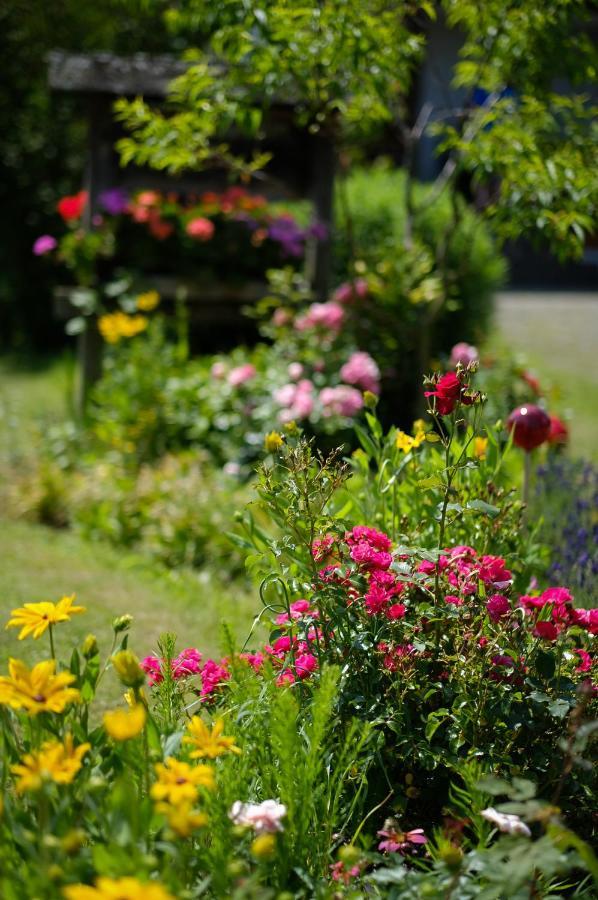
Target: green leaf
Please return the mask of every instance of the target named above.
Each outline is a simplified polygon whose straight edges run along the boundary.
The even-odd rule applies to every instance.
[[[557,699],[548,704],[548,709],[549,713],[556,718],[563,718],[569,712],[570,706],[569,702],[563,699]]]
[[[65,326],[65,330],[68,335],[72,336],[80,334],[85,331],[86,325],[86,320],[83,316],[78,316],[71,319],[67,322]]]
[[[480,499],[476,499],[468,502],[466,506],[467,510],[473,510],[487,515],[491,518],[495,518],[500,514],[500,510],[498,507],[491,505]]]

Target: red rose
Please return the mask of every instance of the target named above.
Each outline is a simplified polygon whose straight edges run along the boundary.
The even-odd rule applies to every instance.
[[[87,201],[88,195],[88,191],[80,191],[78,194],[64,197],[57,203],[57,210],[65,222],[80,218]]]
[[[454,372],[450,372],[440,377],[436,385],[436,390],[425,392],[425,397],[436,397],[436,409],[440,415],[446,415],[452,413],[458,402],[461,396],[462,386],[458,377]]]
[[[568,443],[569,432],[567,427],[558,416],[552,415],[550,417],[550,429],[548,437],[548,444],[564,445]]]
[[[559,632],[557,625],[549,621],[539,621],[533,630],[534,636],[548,640],[553,641],[557,639]]]
[[[528,452],[536,448],[546,441],[549,435],[551,426],[550,419],[547,413],[539,407],[533,404],[526,404],[515,409],[508,417],[507,424],[508,430],[513,432],[514,443]]]

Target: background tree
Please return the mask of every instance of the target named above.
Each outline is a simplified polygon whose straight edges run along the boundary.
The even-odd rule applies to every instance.
[[[486,187],[485,212],[500,240],[513,237],[542,238],[559,258],[580,256],[587,233],[596,228],[598,193],[595,159],[598,146],[597,111],[581,88],[594,80],[597,66],[596,49],[583,31],[595,4],[581,0],[549,0],[539,6],[532,0],[491,0],[481,6],[472,0],[388,3],[383,0],[328,0],[297,5],[289,0],[270,0],[256,5],[233,0],[215,6],[205,0],[189,0],[165,14],[169,27],[195,47],[185,52],[190,69],[173,84],[167,110],[156,111],[141,99],[119,102],[118,112],[131,134],[119,143],[122,159],[176,172],[223,166],[244,179],[267,168],[258,150],[251,159],[234,153],[224,137],[234,124],[259,140],[267,108],[281,98],[293,100],[296,122],[333,141],[338,171],[345,171],[355,146],[376,138],[382,130],[395,135],[405,170],[403,253],[420,254],[419,220],[444,192],[449,193],[451,212],[433,249],[433,264],[444,288],[419,307],[421,343],[417,371],[428,369],[433,326],[451,296],[451,277],[446,262],[463,213],[465,197],[453,189],[467,179],[472,188]],[[416,68],[426,49],[426,30],[439,11],[464,37],[452,82],[465,99],[457,106],[413,108]],[[419,200],[413,186],[417,142],[431,133],[437,136],[444,163],[436,181]],[[344,202],[341,178],[340,213],[351,244],[351,212]],[[567,92],[554,88],[557,77]],[[354,264],[360,249],[353,247]]]

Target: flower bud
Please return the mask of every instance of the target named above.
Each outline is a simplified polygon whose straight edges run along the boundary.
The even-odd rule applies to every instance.
[[[352,843],[339,848],[338,853],[338,857],[346,866],[350,867],[358,863],[361,859],[362,855],[358,849]]]
[[[86,840],[85,832],[80,829],[71,829],[61,838],[60,843],[62,850],[68,855],[74,855],[84,844]]]
[[[95,634],[88,634],[84,641],[81,648],[82,655],[88,660],[99,654],[99,649]]]
[[[284,442],[282,437],[277,431],[273,431],[266,435],[264,441],[264,445],[266,452],[271,453],[275,453],[282,446]]]
[[[463,859],[463,852],[461,848],[453,844],[448,844],[440,850],[440,858],[448,868],[454,871],[460,869]]]
[[[115,618],[112,623],[113,630],[117,634],[128,630],[133,622],[133,616],[129,614],[126,614]]]
[[[121,650],[112,657],[112,664],[122,683],[129,687],[137,687],[143,684],[145,680],[145,676],[137,657],[131,650]]]
[[[276,847],[276,838],[274,834],[268,833],[264,833],[256,837],[252,843],[250,849],[253,856],[259,860],[268,860],[274,855]]]
[[[371,410],[374,410],[378,404],[379,399],[377,395],[367,389],[363,394],[364,407]]]

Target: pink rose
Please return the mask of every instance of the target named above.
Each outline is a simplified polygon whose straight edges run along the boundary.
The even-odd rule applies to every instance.
[[[363,408],[363,397],[361,392],[352,387],[345,385],[339,385],[336,387],[331,387],[323,388],[319,396],[319,400],[323,408],[323,416],[328,417],[334,415],[338,415],[348,417],[352,417]]]
[[[465,368],[471,363],[477,361],[479,358],[479,353],[476,347],[465,342],[459,342],[452,348],[449,363],[453,368],[459,363]]]
[[[191,237],[201,242],[206,242],[212,238],[215,230],[215,226],[209,219],[202,217],[198,217],[191,220],[186,224],[185,231]]]
[[[507,598],[499,594],[496,594],[489,598],[486,604],[486,609],[492,622],[497,622],[508,615],[511,610],[510,604]]]
[[[229,385],[233,387],[238,387],[253,379],[257,373],[255,366],[247,362],[246,364],[233,368],[230,372],[227,380]]]
[[[343,381],[349,384],[355,385],[363,391],[367,390],[377,395],[380,390],[379,382],[380,376],[380,371],[376,363],[370,355],[364,352],[359,351],[352,354],[348,361],[344,364],[340,371],[340,376]]]
[[[315,303],[311,305],[306,313],[296,319],[295,324],[295,328],[299,331],[303,331],[316,328],[339,332],[344,319],[344,311],[341,305],[333,301],[329,301],[325,303]]]

